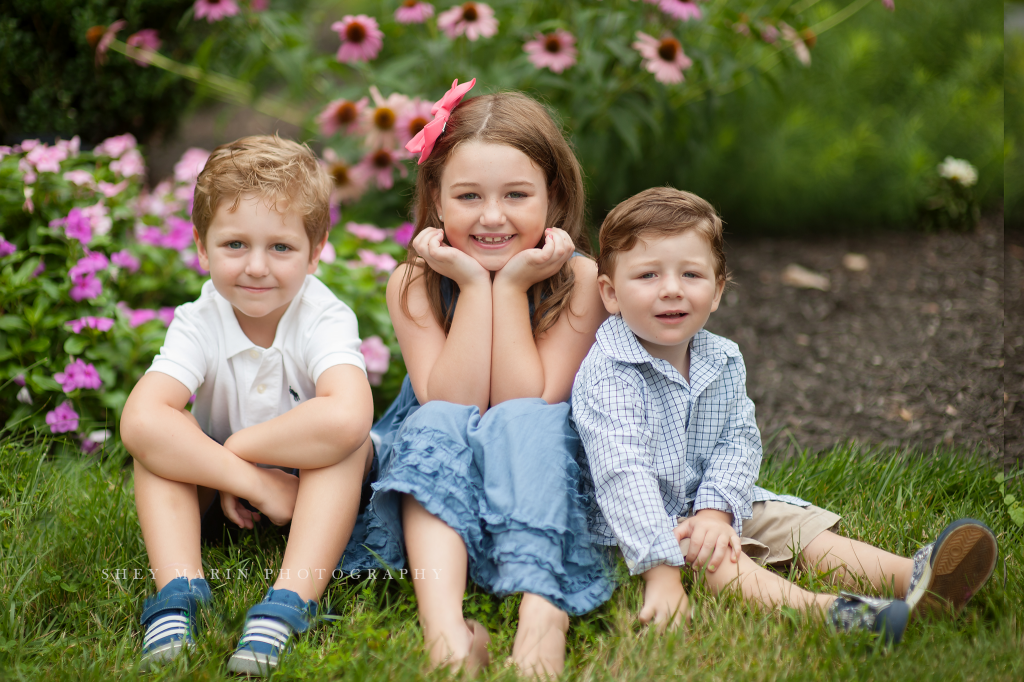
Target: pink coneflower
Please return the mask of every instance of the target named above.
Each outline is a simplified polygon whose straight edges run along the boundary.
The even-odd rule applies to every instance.
[[[235,0],[196,0],[194,7],[194,17],[196,20],[204,18],[210,23],[238,14],[240,10]]]
[[[657,81],[668,84],[675,84],[685,81],[682,71],[691,67],[693,63],[685,54],[678,40],[667,34],[660,40],[638,30],[637,35],[638,40],[631,46],[639,52],[644,59],[643,66],[654,75]]]
[[[658,4],[660,9],[666,14],[678,20],[685,21],[700,19],[702,15],[701,11],[695,3],[682,0],[659,0]]]
[[[337,33],[342,42],[337,54],[337,61],[344,63],[349,63],[359,61],[368,61],[374,59],[381,49],[384,35],[379,28],[376,20],[366,15],[347,15],[340,21],[332,24],[331,29]]]
[[[130,47],[141,52],[155,52],[160,48],[161,44],[157,30],[153,29],[143,29],[127,37],[126,44]],[[147,67],[150,64],[144,59],[131,58],[136,64],[143,67]]]
[[[119,20],[112,23],[109,27],[99,26],[93,26],[87,32],[87,38],[91,44],[95,45],[96,50],[95,57],[95,64],[100,65],[105,63],[107,52],[116,35],[127,23],[123,20]]]
[[[348,222],[345,226],[346,231],[361,239],[376,243],[384,242],[387,238],[388,234],[385,230],[371,224],[361,224],[353,222]]]
[[[348,203],[356,200],[362,196],[366,189],[367,178],[357,172],[335,153],[333,149],[325,148],[323,154],[323,162],[332,178],[334,186],[330,198],[330,203],[333,208],[340,203]]]
[[[375,180],[378,189],[385,190],[391,189],[394,183],[393,176],[393,171],[397,169],[403,178],[408,175],[408,170],[400,161],[399,151],[381,148],[368,154],[353,168],[352,172],[365,178],[367,182],[371,179]]]
[[[574,65],[577,60],[577,51],[574,46],[575,38],[570,32],[559,29],[552,33],[545,35],[537,33],[534,40],[525,43],[524,50],[530,55],[529,59],[537,69],[547,68],[556,73],[561,73],[566,69]]]
[[[406,0],[395,10],[395,18],[398,23],[406,24],[419,23],[423,23],[434,14],[434,8],[432,4],[415,0]]]
[[[54,410],[46,414],[45,421],[53,434],[74,431],[78,428],[79,420],[79,415],[77,414],[69,401],[64,401]]]
[[[376,107],[363,110],[361,126],[366,135],[366,146],[370,148],[396,148],[396,125],[398,119],[409,105],[410,99],[406,96],[395,92],[385,99],[375,85],[371,86],[370,91]]]
[[[483,3],[473,2],[468,2],[451,8],[440,14],[437,21],[438,27],[445,31],[449,38],[454,39],[461,35],[465,35],[470,41],[475,41],[481,37],[490,37],[496,34],[499,23],[494,17],[494,10],[489,6]]]
[[[432,108],[432,103],[415,97],[398,117],[395,126],[395,130],[398,137],[399,145],[402,148],[433,119]]]
[[[341,99],[331,101],[317,117],[317,121],[320,126],[321,134],[329,136],[340,130],[347,134],[352,134],[356,132],[363,111],[369,102],[368,98],[364,97],[357,101],[352,101]]]

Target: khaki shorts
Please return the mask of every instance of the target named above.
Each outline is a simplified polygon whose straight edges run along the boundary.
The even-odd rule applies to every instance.
[[[822,532],[837,529],[841,516],[813,505],[802,507],[784,502],[768,501],[753,503],[752,519],[744,520],[742,526],[741,545],[742,551],[760,566],[788,562]],[[684,556],[688,552],[690,541],[688,537],[679,543]],[[679,517],[679,523],[686,517]]]

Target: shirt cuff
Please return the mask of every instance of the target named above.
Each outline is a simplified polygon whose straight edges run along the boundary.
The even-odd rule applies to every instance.
[[[193,395],[202,383],[203,377],[198,376],[193,372],[179,364],[172,361],[158,358],[151,365],[147,370],[146,374],[155,371],[165,374],[181,382]]]
[[[685,565],[685,557],[682,553],[679,542],[672,531],[659,535],[649,549],[647,555],[637,562],[632,562],[627,558],[626,562],[629,569],[630,575],[639,575],[659,565],[681,566]]]
[[[729,499],[712,486],[701,486],[697,494],[693,505],[692,512],[694,514],[703,509],[712,509],[731,514],[733,517],[732,526],[738,536],[742,536],[742,527],[743,517],[742,513],[737,511],[737,506]]]
[[[353,365],[358,367],[366,373],[365,361],[362,355],[358,354],[343,352],[334,352],[318,360],[312,370],[311,374],[314,384],[316,383],[323,372],[331,367],[339,365]]]

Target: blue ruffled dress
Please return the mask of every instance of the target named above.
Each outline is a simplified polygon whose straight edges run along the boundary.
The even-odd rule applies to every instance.
[[[549,405],[539,398],[510,400],[492,407],[481,417],[478,408],[439,401],[419,405],[407,375],[397,398],[371,431],[377,455],[378,475],[368,507],[360,514],[340,567],[346,572],[385,568],[403,569],[407,565],[401,519],[401,494],[410,494],[430,512],[458,532],[467,547],[470,579],[498,597],[522,591],[540,595],[572,615],[584,614],[606,601],[614,590],[610,556],[588,533],[588,485],[580,439],[570,424],[568,403]]]

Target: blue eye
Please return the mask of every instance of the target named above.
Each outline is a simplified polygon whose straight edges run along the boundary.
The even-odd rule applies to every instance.
[[[479,195],[475,193],[470,192],[461,195],[458,197],[459,199],[470,200],[479,198]]]
[[[279,253],[283,253],[291,250],[289,246],[284,244],[275,244],[273,247],[274,251]]]
[[[511,198],[524,198],[528,195],[524,192],[518,191],[513,191],[507,195]]]
[[[232,250],[237,250],[242,248],[243,244],[239,241],[232,241],[227,244],[226,247]]]
[[[683,274],[685,278],[695,278],[700,277],[698,273],[691,272],[687,272]]]
[[[641,279],[650,279],[656,276],[656,274],[652,272],[647,272],[649,273],[645,273],[640,276]]]

